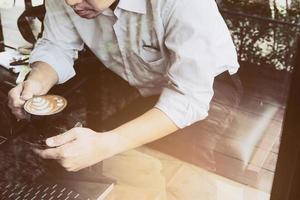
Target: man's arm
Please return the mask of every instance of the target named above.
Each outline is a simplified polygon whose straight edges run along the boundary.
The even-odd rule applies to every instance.
[[[203,119],[208,116],[209,105],[214,93],[213,88],[214,77],[227,70],[232,74],[236,72],[239,66],[235,48],[228,29],[222,17],[219,12],[215,1],[183,0],[179,0],[174,6],[168,17],[166,17],[165,26],[165,39],[164,43],[169,51],[171,64],[167,74],[171,86],[164,88],[156,105],[154,105],[168,115],[179,128],[183,128]]]
[[[83,45],[83,43],[73,25],[69,17],[66,13],[67,5],[62,0],[52,0],[50,1],[46,1],[46,10],[47,10],[44,22],[44,28],[43,37],[37,42],[29,60],[32,70],[26,81],[13,88],[9,93],[9,106],[15,116],[19,119],[27,118],[22,108],[26,100],[27,100],[33,96],[46,94],[55,83],[63,83],[76,74],[73,68],[73,64],[77,54],[77,51],[81,49]]]
[[[27,79],[27,81],[36,81],[40,83],[41,85],[41,92],[42,94],[46,94],[58,81],[58,76],[55,70],[48,64],[47,63],[38,61],[38,62],[33,63],[31,66],[32,69]]]
[[[113,130],[112,133],[117,134],[116,139],[120,145],[119,146],[119,152],[140,146],[147,143],[154,141],[178,130],[178,127],[174,123],[165,113],[160,110],[156,108],[153,108],[148,111],[139,117]]]
[[[46,63],[52,67],[56,72],[58,76],[58,84],[63,83],[70,79],[71,77],[75,75],[75,71],[73,67],[74,61],[77,57],[77,52],[83,48],[83,42],[78,33],[75,27],[68,14],[68,10],[69,8],[64,1],[58,0],[52,0],[50,1],[46,1],[46,13],[44,21],[44,26],[43,37],[37,41],[34,49],[31,54],[29,61],[30,64],[40,61]]]
[[[45,159],[56,159],[67,171],[77,171],[97,163],[105,159],[117,154],[153,141],[163,137],[177,130],[178,128],[163,112],[156,108],[153,108],[148,111],[139,117],[109,132],[98,133],[86,128],[74,128],[60,135],[47,139],[46,142],[49,147],[56,147],[43,150],[35,149],[35,152]]]

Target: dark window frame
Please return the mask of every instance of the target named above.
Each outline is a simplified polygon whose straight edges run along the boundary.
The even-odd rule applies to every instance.
[[[0,52],[3,51],[4,51],[4,41],[3,30],[1,20],[1,13],[0,15]]]
[[[300,198],[300,134],[300,89],[300,68],[300,38],[298,38],[297,49],[297,54],[296,61],[294,69],[292,76],[292,80],[289,88],[289,96],[285,113],[283,125],[281,141],[276,169],[274,179],[271,195],[271,200],[296,200]]]

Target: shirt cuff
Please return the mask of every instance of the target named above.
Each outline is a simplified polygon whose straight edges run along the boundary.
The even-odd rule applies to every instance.
[[[64,54],[63,50],[53,44],[49,41],[41,39],[37,42],[35,47],[30,56],[29,63],[30,64],[31,64],[38,61],[44,62],[50,65],[56,72],[58,76],[58,84],[64,83],[65,82],[74,76],[76,73],[73,67],[74,61],[72,57],[68,55]]]
[[[208,113],[208,107],[202,106],[201,106],[200,102],[199,105],[192,102],[187,95],[181,94],[169,88],[164,88],[164,89],[155,107],[163,112],[181,129],[190,125],[207,117]]]

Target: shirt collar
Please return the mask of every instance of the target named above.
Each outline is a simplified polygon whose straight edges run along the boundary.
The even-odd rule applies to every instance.
[[[134,12],[142,14],[146,14],[147,6],[146,1],[148,0],[120,0],[120,1],[117,7],[122,9],[125,10],[132,12]]]
[[[147,6],[146,1],[148,0],[120,0],[117,6],[116,7],[115,11],[111,11],[110,9],[107,9],[102,12],[103,15],[110,16],[114,16],[114,13],[118,18],[120,14],[120,10],[118,9],[122,9],[127,11],[134,12],[142,14],[146,14]]]

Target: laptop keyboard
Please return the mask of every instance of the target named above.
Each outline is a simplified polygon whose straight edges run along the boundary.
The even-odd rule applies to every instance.
[[[67,188],[61,185],[55,184],[38,184],[40,183],[32,184],[22,184],[24,185],[16,184],[9,184],[1,183],[0,186],[0,199],[3,200],[58,200],[74,200],[72,199],[79,200],[86,200],[88,199],[84,198],[79,194],[73,190]]]

